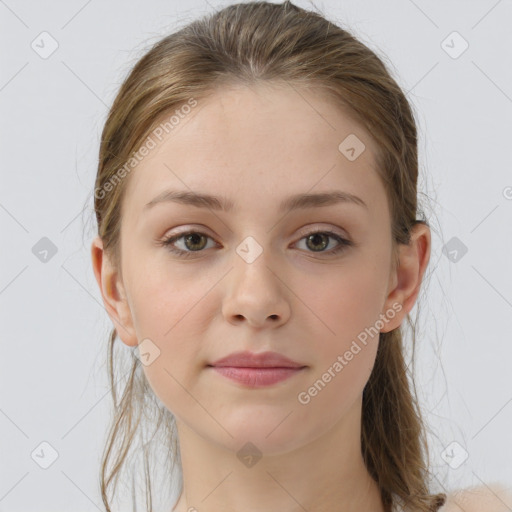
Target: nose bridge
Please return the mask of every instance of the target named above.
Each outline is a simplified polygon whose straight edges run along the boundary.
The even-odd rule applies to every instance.
[[[265,246],[261,235],[249,235],[242,240],[235,249],[236,256],[235,261],[235,274],[237,281],[244,281],[248,280],[252,289],[255,290],[261,284],[268,288],[272,284],[268,282],[275,278],[269,267],[271,267],[272,251],[269,244]],[[262,241],[262,244],[257,240],[256,236]],[[267,236],[266,240],[270,239]]]
[[[234,267],[229,279],[229,290],[225,298],[223,309],[226,316],[232,318],[245,317],[248,322],[253,325],[264,323],[270,316],[271,320],[282,319],[288,316],[289,310],[281,281],[278,277],[279,271],[271,262],[273,257],[271,247],[261,245],[255,236],[247,236],[235,248],[235,253],[233,263]],[[269,240],[270,236],[264,239]]]
[[[262,258],[261,257],[264,252],[268,255],[268,247],[264,248],[262,244],[265,241],[262,241],[262,234],[254,235],[250,235],[246,236],[238,245],[235,250],[238,255],[246,264],[251,265],[259,259],[262,260],[266,260],[266,257]],[[262,243],[257,240],[259,239]]]

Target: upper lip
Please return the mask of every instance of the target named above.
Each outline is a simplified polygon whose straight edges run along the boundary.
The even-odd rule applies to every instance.
[[[274,367],[299,368],[305,366],[286,357],[276,352],[269,351],[260,353],[254,353],[247,351],[243,351],[239,352],[235,352],[208,365],[210,366],[227,367],[241,367],[264,368]]]

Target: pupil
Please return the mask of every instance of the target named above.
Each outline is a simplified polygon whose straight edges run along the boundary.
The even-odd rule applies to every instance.
[[[193,246],[194,245],[197,243],[197,239],[200,238],[204,238],[203,236],[195,233],[194,234],[190,234],[186,236],[186,243],[187,247],[191,250],[194,250],[197,249],[197,247],[194,249],[194,247],[189,247],[191,246],[187,243],[190,241],[191,241]],[[201,248],[203,247],[198,247]]]
[[[318,242],[317,237],[322,238],[324,239],[324,242],[322,245],[321,249],[324,249],[328,244],[329,243],[325,243],[325,240],[327,237],[325,235],[316,233],[308,237],[308,242],[313,240]],[[313,249],[315,249],[314,246]]]

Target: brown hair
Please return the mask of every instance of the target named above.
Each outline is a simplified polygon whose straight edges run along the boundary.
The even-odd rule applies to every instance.
[[[321,14],[304,10],[285,0],[282,4],[255,2],[235,4],[193,22],[157,42],[136,64],[124,81],[111,108],[102,133],[94,203],[99,235],[109,256],[120,269],[119,240],[123,194],[129,177],[115,181],[119,171],[134,154],[164,117],[194,99],[199,101],[228,83],[254,84],[258,81],[286,82],[291,85],[320,88],[363,125],[376,141],[378,170],[387,194],[391,213],[393,247],[409,243],[411,226],[424,220],[416,220],[418,164],[416,123],[408,101],[380,58],[346,30],[328,21]],[[404,360],[401,327],[381,335],[374,368],[363,393],[362,452],[367,469],[378,484],[385,509],[390,511],[395,497],[412,510],[424,512],[434,511],[445,502],[446,494],[431,494],[428,484],[428,446],[415,388],[412,393],[408,380],[408,369]],[[111,511],[107,490],[112,485],[114,495],[121,470],[125,466],[136,435],[141,433],[143,416],[155,426],[152,441],[156,432],[162,433],[169,469],[175,468],[179,452],[174,417],[155,397],[133,352],[122,396],[118,398],[114,373],[114,344],[117,332],[113,328],[109,339],[108,367],[114,405],[114,415],[103,455],[101,471],[101,494],[107,511]],[[151,486],[148,443],[143,444],[147,510],[152,510]],[[408,313],[407,320],[413,330],[413,348],[416,328]]]

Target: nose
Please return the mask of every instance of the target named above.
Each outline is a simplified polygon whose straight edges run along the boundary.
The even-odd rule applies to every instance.
[[[223,315],[230,323],[238,325],[245,322],[254,329],[262,329],[268,327],[277,327],[287,322],[291,312],[288,296],[290,290],[286,284],[286,277],[277,270],[270,267],[264,251],[255,261],[248,263],[241,258],[236,259],[233,268],[227,277],[226,283],[227,289],[222,308]]]

